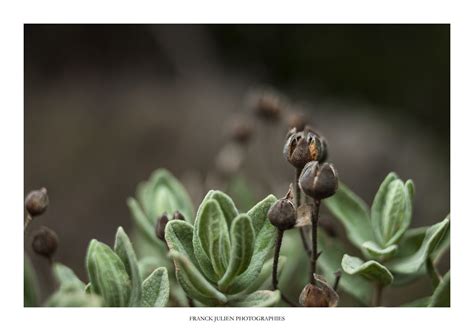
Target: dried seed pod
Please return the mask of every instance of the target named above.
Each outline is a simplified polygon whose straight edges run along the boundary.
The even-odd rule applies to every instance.
[[[46,188],[43,188],[36,190],[31,191],[27,196],[25,200],[25,207],[28,213],[32,216],[37,216],[43,214],[46,210],[49,204],[49,200]]]
[[[271,207],[268,212],[268,216],[270,223],[280,230],[283,231],[290,229],[296,225],[297,216],[296,209],[292,201],[291,186],[289,190],[285,197],[276,201]]]
[[[51,260],[52,257],[56,251],[58,246],[58,237],[54,231],[46,227],[42,227],[33,235],[32,247],[34,252]]]
[[[165,230],[166,226],[169,221],[169,219],[167,215],[167,213],[164,213],[158,220],[155,227],[155,233],[157,237],[158,238],[163,241],[165,241]]]
[[[299,185],[306,195],[318,200],[324,199],[334,195],[338,187],[338,175],[336,170],[332,164],[326,163],[321,165],[316,161],[312,161],[307,164],[302,171],[299,181]]]
[[[185,218],[183,214],[182,214],[177,210],[176,210],[173,215],[173,220],[185,220]]]
[[[280,97],[272,93],[264,92],[257,100],[255,106],[255,111],[256,115],[264,120],[275,122],[279,120],[282,112],[283,112],[284,108],[283,102]]]
[[[325,150],[325,140],[320,137],[317,133],[308,127],[307,127],[302,131],[298,132],[296,127],[289,131],[285,145],[284,144],[283,154],[292,165],[298,169],[302,169],[309,161],[320,161],[328,154]]]
[[[299,300],[300,304],[305,307],[336,307],[338,303],[339,298],[338,294],[334,290],[326,281],[322,276],[315,275],[315,284],[307,284],[304,288],[300,295]]]

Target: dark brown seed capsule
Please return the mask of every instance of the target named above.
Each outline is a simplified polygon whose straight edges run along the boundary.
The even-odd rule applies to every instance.
[[[166,226],[169,221],[169,219],[166,213],[164,213],[158,220],[156,224],[155,231],[157,238],[164,241],[165,239],[165,230]]]
[[[25,200],[25,207],[28,213],[32,216],[37,216],[43,214],[47,208],[49,203],[49,200],[46,188],[40,188],[42,189],[32,191],[28,194]]]
[[[185,220],[184,214],[183,216],[179,211],[175,211],[175,213],[173,215],[173,219],[176,220]]]
[[[285,197],[276,201],[269,210],[268,215],[270,223],[280,230],[283,231],[290,229],[295,226],[297,218],[296,208],[293,203],[291,193],[291,187],[290,189]]]
[[[287,140],[283,149],[283,153],[286,158],[292,165],[298,169],[302,169],[309,161],[318,161],[327,154],[323,147],[323,139],[315,132],[308,127],[307,127],[302,131],[298,132],[296,128],[292,128],[287,135]]]
[[[258,99],[255,106],[255,111],[256,115],[264,120],[275,122],[279,120],[284,107],[283,108],[283,103],[279,97],[270,93],[266,93],[261,96]]]
[[[299,185],[306,195],[318,200],[324,199],[334,195],[338,187],[338,175],[336,170],[332,164],[326,163],[321,165],[316,161],[312,161],[307,164],[302,171],[299,181]]]
[[[291,130],[291,128],[295,128],[297,132],[303,131],[305,127],[307,124],[307,120],[306,115],[300,112],[294,112],[289,115],[287,119],[288,126]]]
[[[336,307],[338,303],[339,297],[332,287],[320,276],[315,276],[316,284],[307,284],[304,288],[300,295],[299,300],[300,304],[305,307]]]
[[[33,235],[32,247],[34,252],[51,260],[52,257],[56,251],[58,246],[58,237],[54,231],[46,227],[42,227]]]
[[[253,133],[253,129],[251,125],[247,122],[242,120],[236,120],[232,123],[231,132],[231,138],[238,143],[244,145],[248,143],[252,137]]]

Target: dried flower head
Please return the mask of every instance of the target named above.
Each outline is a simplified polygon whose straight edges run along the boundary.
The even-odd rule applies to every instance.
[[[279,229],[279,230],[284,231],[290,229],[295,226],[297,218],[297,214],[296,209],[293,203],[291,185],[289,190],[285,197],[278,200],[272,205],[268,212],[268,216],[270,223]]]
[[[49,200],[46,188],[43,188],[36,190],[31,191],[27,196],[25,200],[25,207],[28,213],[32,216],[37,216],[43,214],[46,210],[49,204]]]
[[[306,126],[308,123],[307,118],[305,114],[301,112],[293,112],[288,115],[287,120],[288,126],[290,129],[295,128],[297,132],[303,131]]]
[[[182,214],[177,210],[176,210],[173,215],[173,220],[185,220],[185,218],[183,214]]]
[[[337,293],[326,281],[322,276],[315,275],[315,284],[307,284],[304,288],[300,295],[299,300],[300,304],[305,307],[336,307],[338,303],[339,297]]]
[[[257,116],[264,120],[274,122],[279,120],[284,109],[284,103],[280,97],[273,93],[265,92],[260,95],[256,101],[255,106],[255,112]]]
[[[163,241],[165,240],[165,230],[166,226],[169,221],[169,219],[167,215],[167,213],[164,213],[158,220],[155,227],[155,233],[158,238]]]
[[[310,161],[321,161],[327,156],[325,140],[309,127],[305,127],[303,131],[298,132],[296,128],[294,128],[288,132],[286,142],[283,150],[283,154],[294,167],[301,169]]]
[[[307,164],[302,171],[299,181],[299,185],[306,195],[319,200],[327,198],[335,194],[338,187],[338,175],[336,170],[332,164],[326,163],[321,165],[316,161],[312,161]]]
[[[232,123],[231,125],[230,132],[232,140],[233,140],[238,143],[244,145],[248,143],[252,137],[253,133],[253,128],[249,121],[247,121],[240,119],[235,119]]]
[[[57,249],[58,245],[58,237],[54,231],[46,227],[42,227],[33,235],[32,247],[35,253],[36,253],[49,259],[51,259]]]

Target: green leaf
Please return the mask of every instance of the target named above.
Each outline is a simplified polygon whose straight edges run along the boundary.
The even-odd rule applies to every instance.
[[[247,212],[247,215],[252,219],[253,223],[253,227],[256,235],[258,235],[266,221],[269,222],[267,217],[268,211],[277,199],[274,195],[269,195],[258,203]]]
[[[377,241],[381,245],[386,244],[382,235],[383,232],[381,228],[383,222],[382,221],[390,184],[398,178],[394,172],[389,173],[380,186],[374,198],[371,209],[371,214],[370,218],[372,223],[373,232]]]
[[[445,220],[432,226],[427,230],[423,241],[419,249],[413,255],[395,259],[387,264],[387,265],[391,271],[402,274],[412,274],[418,272],[424,265],[428,257],[434,252],[436,248],[443,239],[449,227],[450,223],[449,214]]]
[[[174,260],[176,269],[176,275],[179,282],[185,291],[190,297],[210,306],[226,304],[227,300],[226,296],[213,287],[193,264],[183,255],[172,249],[169,254],[172,259]]]
[[[30,260],[26,254],[24,256],[24,307],[34,307],[39,305],[38,290],[38,283],[36,273],[32,265]]]
[[[138,266],[140,274],[141,279],[146,279],[156,268],[160,266],[160,259],[154,256],[145,256],[145,257],[139,260],[138,262]]]
[[[429,304],[431,300],[431,299],[430,295],[429,297],[425,297],[417,299],[411,302],[401,305],[401,307],[427,307]]]
[[[148,240],[156,244],[158,240],[155,233],[154,223],[150,220],[147,217],[137,201],[133,198],[127,198],[127,204],[129,208],[131,214],[137,228]]]
[[[203,203],[202,211],[197,218],[193,241],[194,246],[200,246],[211,262],[212,268],[219,278],[224,274],[228,264],[230,252],[230,241],[228,227],[222,210],[216,200],[211,199]],[[197,256],[199,264],[200,263],[199,256]]]
[[[60,290],[51,296],[46,303],[46,306],[51,307],[101,307],[103,302],[102,303],[102,298],[97,295],[93,294],[88,294],[82,291],[66,291]]]
[[[243,307],[268,307],[275,306],[280,300],[280,293],[278,290],[274,291],[265,290],[261,290],[253,293],[242,299],[230,302],[230,306]]]
[[[335,279],[334,273],[341,269],[341,261],[346,250],[340,241],[335,238],[330,238],[322,231],[318,231],[318,245],[323,253],[318,259],[318,267],[321,268],[326,279],[331,284],[333,284]],[[348,294],[352,296],[365,305],[369,305],[372,299],[373,285],[368,280],[361,276],[355,275],[348,277],[344,277],[344,275],[340,278],[339,288]]]
[[[366,203],[346,186],[340,182],[338,189],[335,195],[330,198],[324,200],[325,205],[330,211],[344,226],[349,240],[357,247],[361,248],[364,242],[373,240],[372,228],[370,221],[369,211]]]
[[[252,221],[249,216],[245,214],[238,215],[232,223],[231,230],[231,241],[232,245],[231,249],[230,260],[228,267],[224,275],[218,283],[220,289],[225,290],[226,286],[239,274],[246,270],[252,258],[255,238],[255,233],[252,225]]]
[[[368,279],[379,283],[385,286],[390,285],[393,281],[393,276],[387,268],[378,262],[373,260],[365,262],[358,258],[350,256],[345,254],[342,260],[341,265],[344,272],[350,275],[360,275]]]
[[[272,251],[274,246],[277,233],[277,229],[269,222],[266,216],[271,205],[265,203],[266,213],[262,209],[259,213],[255,213],[252,215],[264,215],[265,219],[262,227],[256,238],[252,258],[247,269],[233,280],[226,290],[226,293],[230,293],[232,294],[240,292],[244,290],[252,284],[258,277],[261,271],[263,265]],[[252,219],[255,226],[255,219]]]
[[[265,289],[271,286],[272,277],[273,263],[273,259],[268,259],[264,264],[258,277],[243,293],[250,294],[260,289]],[[284,267],[287,260],[286,256],[279,255],[277,275],[278,274],[279,277]]]
[[[85,285],[75,274],[71,269],[64,265],[60,263],[54,263],[52,268],[54,276],[62,291],[73,291],[75,290],[80,291],[84,291]]]
[[[179,220],[173,220],[169,221],[165,229],[165,239],[167,243],[170,250],[174,250],[178,252],[183,255],[190,260],[193,264],[198,265],[194,255],[193,248],[193,238],[194,226],[185,221]]]
[[[125,232],[122,227],[119,227],[116,234],[115,240],[115,244],[114,248],[115,252],[119,257],[122,261],[124,265],[129,277],[131,281],[131,289],[129,303],[129,307],[136,307],[140,306],[141,302],[141,278],[138,266],[137,259],[135,252],[129,238]]]
[[[216,200],[220,207],[225,217],[225,219],[227,223],[228,228],[230,228],[233,220],[239,215],[238,211],[233,201],[229,196],[224,193],[220,191],[215,190],[209,192],[213,192],[209,195],[208,194],[208,199],[211,199]]]
[[[131,288],[130,279],[123,263],[116,253],[108,246],[95,240],[90,241],[86,260],[86,264],[89,278],[91,283],[92,291],[103,297],[105,306],[118,307],[122,307],[127,306],[129,301]]]
[[[450,307],[450,272],[448,271],[442,279],[441,281],[435,290],[430,301],[429,306],[430,307]]]
[[[169,297],[169,291],[170,289],[167,268],[161,267],[155,270],[149,277],[144,280],[143,284],[143,288],[142,307],[163,307],[167,304]]]
[[[399,246],[395,244],[389,246],[385,248],[380,247],[378,244],[372,241],[367,241],[369,242],[365,242],[362,246],[365,250],[366,251],[368,256],[375,259],[380,260],[386,260],[391,258],[396,254],[398,247]]]

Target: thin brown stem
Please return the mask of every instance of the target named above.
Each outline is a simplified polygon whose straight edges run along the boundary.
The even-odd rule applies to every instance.
[[[317,231],[319,215],[320,204],[320,200],[316,199],[314,201],[314,206],[311,219],[312,227],[312,249],[310,263],[310,282],[311,284],[315,284],[314,276],[312,275],[316,274],[317,269],[316,266],[317,259],[319,254],[318,255],[317,235]]]
[[[299,186],[299,178],[301,174],[302,170],[303,169],[296,168],[295,171],[294,192],[295,190],[295,200],[294,202],[297,209],[301,204],[301,190]],[[311,256],[311,252],[306,236],[304,229],[304,227],[300,227],[299,230],[301,241],[303,245],[303,247],[305,251],[309,258]]]
[[[272,282],[273,290],[276,290],[278,287],[278,264],[281,247],[284,231],[282,230],[278,230],[275,244],[274,257],[273,263],[272,278]]]
[[[381,305],[382,299],[383,286],[379,283],[376,283],[374,287],[374,291],[373,296],[372,303],[374,307],[378,307]]]
[[[32,217],[28,212],[26,212],[26,216],[24,224],[24,230],[25,232],[27,228],[31,222],[33,218]]]
[[[342,274],[341,271],[337,271],[336,273],[335,271],[335,280],[333,286],[334,291],[336,291],[337,293],[337,291],[341,277]]]

